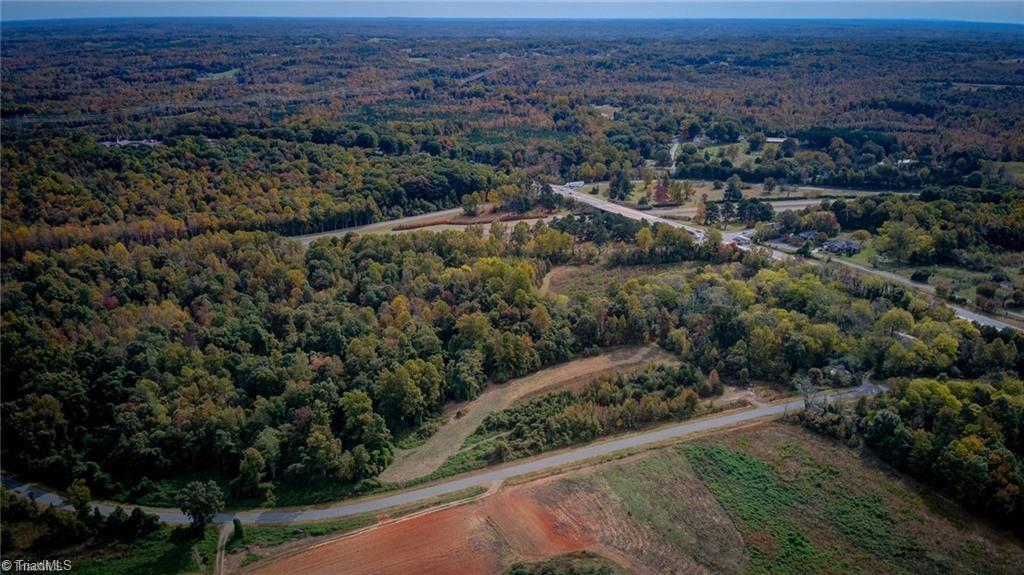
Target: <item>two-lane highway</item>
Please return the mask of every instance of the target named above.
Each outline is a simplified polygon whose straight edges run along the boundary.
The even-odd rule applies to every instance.
[[[687,230],[697,241],[702,242],[706,236],[704,230],[694,226],[690,226],[676,220],[666,218],[650,213],[630,208],[566,186],[552,186],[553,191],[558,194],[607,212],[614,213],[630,219],[652,223],[659,223]]]
[[[236,518],[245,523],[286,523],[324,520],[383,510],[392,507],[427,500],[473,487],[490,485],[496,482],[526,474],[550,470],[604,456],[620,451],[657,443],[695,433],[719,429],[802,409],[805,402],[801,399],[707,417],[567,450],[551,455],[425,486],[391,495],[317,507],[244,511],[217,515],[214,522],[219,524],[231,522]],[[68,508],[67,504],[61,495],[37,486],[24,483],[4,474],[2,481],[5,488],[26,496],[33,493],[37,502]],[[830,402],[842,399],[853,399],[879,393],[884,390],[865,379],[860,386],[851,390],[825,395],[821,401]],[[149,508],[149,512],[157,514],[163,522],[185,524],[188,520],[180,510]],[[113,509],[112,503],[95,504],[102,514],[109,514]]]

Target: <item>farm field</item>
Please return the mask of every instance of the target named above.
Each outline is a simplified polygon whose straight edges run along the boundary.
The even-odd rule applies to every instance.
[[[519,563],[536,563],[571,553],[590,552],[634,573],[1014,573],[1024,559],[1024,550],[1018,540],[965,513],[961,508],[868,456],[785,423],[766,423],[651,451],[621,460],[510,486],[480,499],[361,532],[259,565],[250,573],[404,573],[412,569],[422,573],[497,573]]]

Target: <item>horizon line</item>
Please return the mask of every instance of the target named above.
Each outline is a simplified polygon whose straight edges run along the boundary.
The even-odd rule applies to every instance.
[[[950,0],[897,0],[893,2],[874,0],[828,2],[819,0],[729,0],[702,2],[692,0],[627,2],[619,1],[521,1],[471,2],[464,0],[443,0],[431,2],[413,2],[406,0],[375,2],[360,1],[302,0],[295,2],[268,0],[245,2],[237,0],[213,0],[205,3],[192,0],[158,0],[150,2],[127,2],[123,0],[65,0],[47,1],[7,0],[0,3],[0,23],[35,22],[41,23],[107,20],[235,19],[272,20],[434,21],[575,22],[685,22],[689,21],[810,22],[904,22],[1024,25],[1024,3],[1008,0],[976,1]]]
[[[77,23],[108,21],[238,20],[243,21],[344,21],[350,22],[371,21],[390,21],[402,23],[427,22],[469,23],[474,22],[486,22],[490,23],[513,22],[555,23],[563,22],[584,23],[658,23],[675,24],[698,22],[762,23],[781,23],[786,22],[802,25],[826,23],[857,24],[959,24],[1024,28],[1024,21],[971,20],[933,17],[926,18],[816,17],[647,17],[643,16],[631,17],[518,17],[452,16],[323,16],[210,15],[84,16],[28,18],[5,18],[0,14],[0,23],[10,24]],[[804,3],[808,0],[800,0],[780,3],[797,4]]]

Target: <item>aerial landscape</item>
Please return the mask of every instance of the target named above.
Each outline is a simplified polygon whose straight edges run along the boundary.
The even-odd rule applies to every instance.
[[[446,11],[407,7],[320,8],[276,2],[249,13],[243,4],[8,2],[0,35],[0,386],[0,556],[3,572],[54,571],[87,574],[803,574],[1024,573],[1024,9],[1012,3],[922,3],[920,20],[890,7],[882,20],[843,6],[752,3],[749,19],[726,12],[681,17],[679,4],[617,3],[595,6],[564,1]]]

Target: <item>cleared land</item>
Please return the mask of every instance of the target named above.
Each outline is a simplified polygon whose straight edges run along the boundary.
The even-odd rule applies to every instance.
[[[636,573],[1016,573],[1024,560],[1024,548],[1019,540],[966,513],[963,509],[870,457],[792,425],[766,423],[652,451],[621,460],[511,486],[476,501],[409,518],[323,544],[300,553],[257,565],[253,573],[343,574],[348,573],[498,573],[517,563],[530,563],[577,552],[594,553]]]
[[[576,360],[501,384],[491,385],[478,397],[472,401],[450,404],[446,410],[447,422],[420,446],[407,450],[398,450],[393,463],[380,476],[381,481],[395,483],[407,482],[432,473],[459,450],[465,440],[482,422],[491,413],[509,406],[516,400],[538,392],[560,390],[583,384],[599,374],[611,371],[645,366],[650,363],[662,363],[674,360],[671,355],[654,346],[630,346],[616,349],[597,356]]]
[[[476,487],[427,501],[391,508],[382,512],[372,512],[334,520],[286,525],[249,525],[244,527],[244,536],[238,537],[236,533],[227,541],[225,562],[228,572],[234,572],[267,556],[281,557],[337,538],[343,535],[401,520],[425,511],[436,512],[442,508],[477,497],[488,491],[482,487]]]
[[[304,235],[291,236],[305,247],[320,238],[341,237],[349,233],[366,234],[387,234],[406,233],[419,230],[440,231],[452,230],[461,231],[473,226],[481,226],[485,236],[489,231],[490,224],[499,221],[505,224],[509,231],[521,221],[531,226],[542,220],[548,221],[557,216],[548,212],[534,210],[525,214],[515,214],[499,211],[490,211],[486,205],[478,215],[465,215],[462,208],[455,208],[357,226]]]

